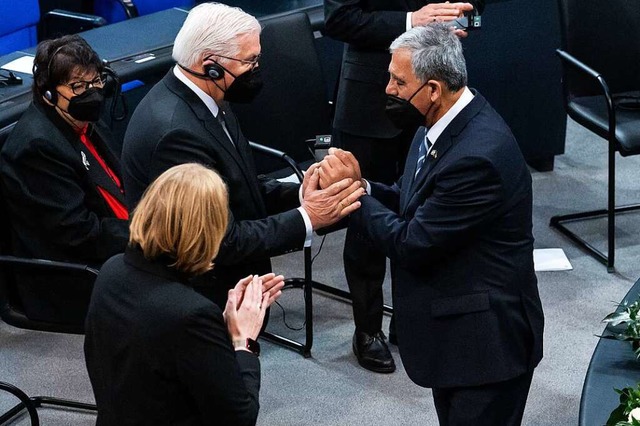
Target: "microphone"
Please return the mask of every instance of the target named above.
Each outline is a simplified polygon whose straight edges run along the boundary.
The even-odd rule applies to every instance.
[[[0,69],[0,70],[8,72],[8,76],[4,75],[0,75],[0,84],[2,85],[11,86],[24,84],[22,78],[16,75],[11,71],[2,69]]]

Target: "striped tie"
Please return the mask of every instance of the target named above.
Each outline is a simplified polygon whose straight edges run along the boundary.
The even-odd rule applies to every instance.
[[[426,156],[432,144],[429,140],[425,134],[425,137],[424,142],[420,144],[419,148],[418,157],[416,168],[416,171],[414,177],[417,176],[421,169],[426,159]]]

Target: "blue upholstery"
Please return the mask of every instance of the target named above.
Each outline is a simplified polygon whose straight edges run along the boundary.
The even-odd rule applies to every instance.
[[[190,8],[194,6],[196,0],[132,0],[137,9],[140,16],[145,15],[174,7],[179,7]],[[126,19],[126,15],[123,6],[116,0],[95,0],[94,5],[94,14],[102,17],[106,19],[108,23],[112,23],[122,21]]]
[[[33,46],[37,44],[37,37],[36,26],[39,22],[40,12],[38,0],[18,0],[16,1],[0,1],[0,55],[2,55]]]

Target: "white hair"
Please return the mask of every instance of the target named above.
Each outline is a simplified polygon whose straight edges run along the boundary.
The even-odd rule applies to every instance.
[[[174,42],[172,57],[178,63],[186,67],[192,67],[198,64],[207,55],[216,54],[233,57],[239,53],[238,39],[245,35],[253,33],[260,33],[261,29],[260,25],[256,18],[237,8],[218,3],[204,3],[197,6],[190,11]]]

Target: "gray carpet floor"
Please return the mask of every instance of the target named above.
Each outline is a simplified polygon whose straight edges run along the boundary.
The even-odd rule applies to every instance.
[[[556,158],[555,171],[543,173],[532,171],[534,190],[534,231],[537,248],[563,247],[574,268],[570,271],[538,273],[538,280],[546,318],[544,358],[535,373],[524,420],[525,425],[577,425],[581,389],[590,358],[603,327],[601,321],[640,276],[640,244],[639,216],[625,215],[617,223],[616,273],[608,274],[606,268],[548,227],[548,219],[555,214],[604,207],[606,200],[606,143],[570,121],[565,154]],[[350,350],[353,328],[350,305],[317,292],[313,298],[315,331],[312,358],[306,359],[294,352],[263,341],[261,407],[258,425],[437,425],[437,420],[430,392],[413,384],[405,374],[396,347],[391,346],[399,370],[389,375],[375,374],[360,368]],[[30,394],[58,396],[87,401],[93,400],[82,352],[83,337],[20,330],[0,322],[0,380],[15,384]],[[314,266],[315,279],[340,288],[345,287],[341,256],[344,232],[328,235]],[[622,159],[618,156],[617,199],[619,203],[633,202],[638,193],[637,173],[640,157]],[[95,417],[90,414],[47,409],[40,411],[43,425],[94,425]],[[281,300],[286,312],[286,322],[293,328],[302,326],[302,291],[292,289]],[[295,253],[275,259],[275,270],[288,276],[302,276],[302,254]],[[604,249],[606,237],[603,220],[577,225],[595,243]],[[276,306],[272,313],[270,329],[300,340],[303,332],[286,329],[281,312]],[[0,411],[15,401],[0,391]],[[15,424],[28,424],[23,418]],[[385,317],[385,331],[390,317]]]

